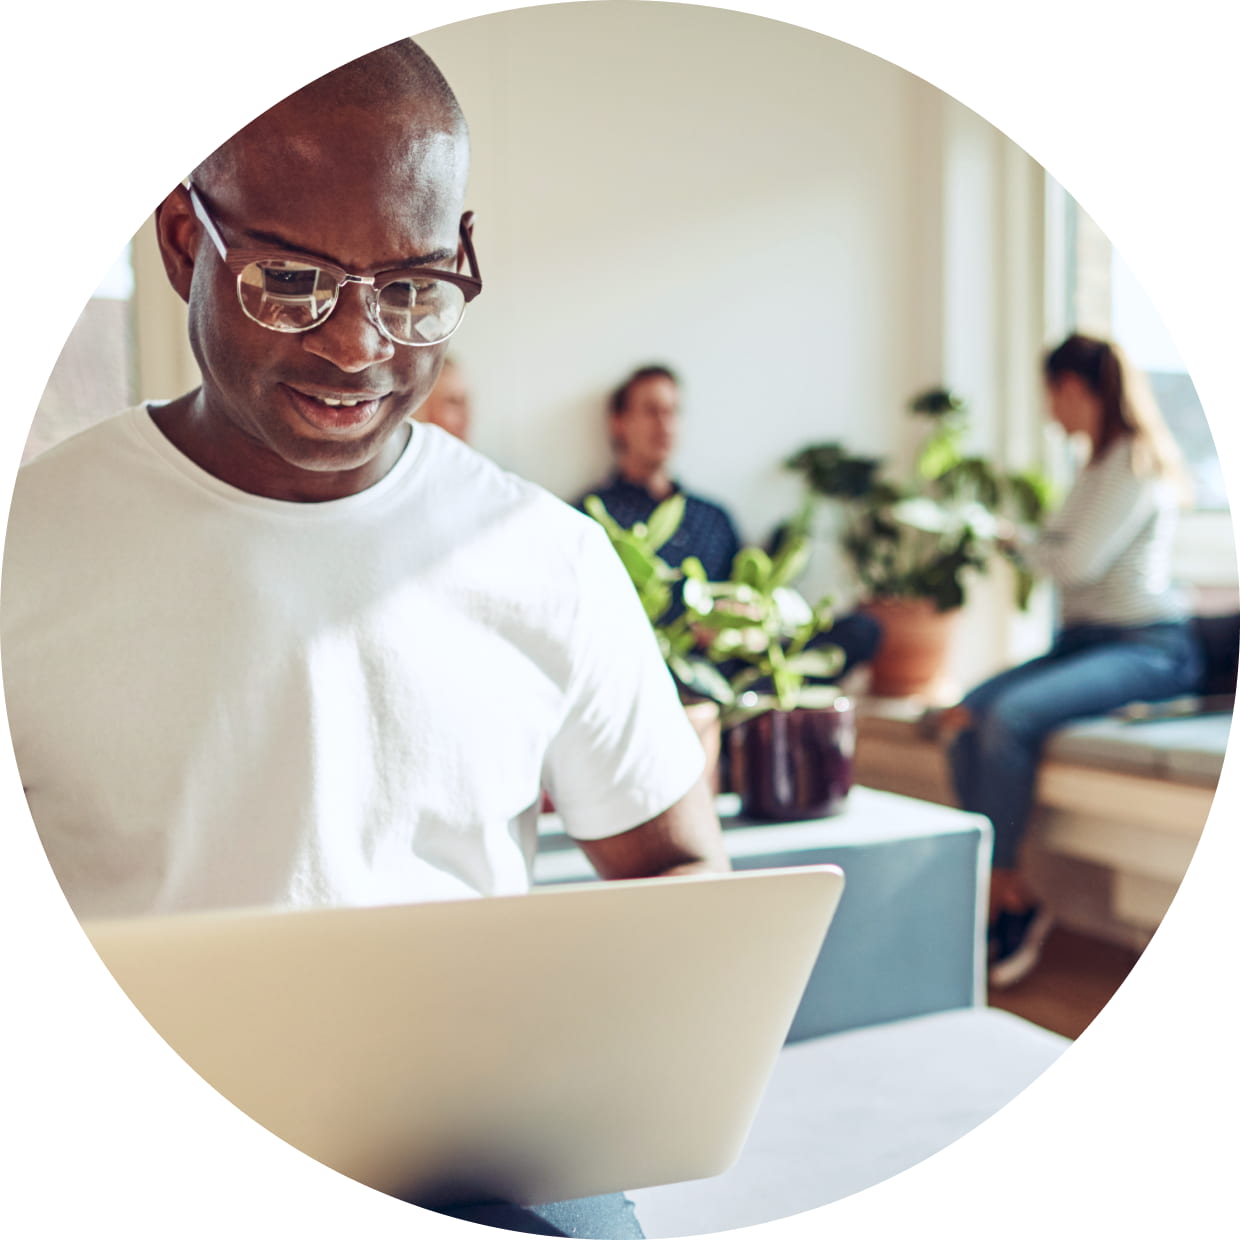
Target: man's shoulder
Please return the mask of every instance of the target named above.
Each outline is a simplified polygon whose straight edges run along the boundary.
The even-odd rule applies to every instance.
[[[23,464],[17,472],[12,515],[16,519],[24,507],[32,504],[57,506],[69,501],[85,501],[88,495],[100,486],[124,490],[128,487],[126,461],[132,458],[140,436],[136,428],[137,418],[145,412],[139,405],[107,417],[49,447]]]
[[[433,491],[433,502],[451,506],[461,513],[467,524],[481,529],[494,529],[497,523],[523,536],[535,529],[540,540],[558,539],[576,548],[595,523],[581,513],[577,504],[570,505],[539,484],[510,471],[436,427],[427,426],[419,429],[427,433],[425,468],[422,472],[422,484]]]
[[[136,419],[145,413],[145,406],[134,406],[105,417],[45,448],[22,465],[20,473],[32,472],[37,474],[52,473],[59,469],[76,468],[82,461],[94,459],[99,452],[129,440],[132,435]]]

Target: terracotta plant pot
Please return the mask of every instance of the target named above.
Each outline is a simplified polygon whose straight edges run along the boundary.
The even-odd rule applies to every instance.
[[[734,725],[727,732],[733,789],[740,794],[743,813],[754,818],[785,821],[831,816],[842,811],[852,784],[856,730],[854,709],[848,698],[838,696],[832,704],[820,707],[804,706],[791,711],[771,709]]]
[[[878,650],[871,664],[870,692],[878,696],[904,697],[926,692],[942,677],[948,648],[959,609],[939,613],[930,600],[893,598],[873,600],[862,605],[860,610],[877,620],[882,627],[882,636]]]

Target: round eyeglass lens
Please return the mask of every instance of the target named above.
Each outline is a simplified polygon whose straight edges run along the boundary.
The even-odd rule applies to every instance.
[[[238,291],[243,309],[248,316],[264,326],[279,331],[302,331],[324,318],[333,307],[338,289],[334,278],[318,267],[294,262],[267,260],[248,264],[238,276]]]
[[[438,343],[450,337],[462,319],[466,303],[464,292],[455,284],[442,280],[427,279],[423,280],[398,281],[385,285],[378,293],[379,318],[386,331],[396,340],[404,344],[425,345]]]

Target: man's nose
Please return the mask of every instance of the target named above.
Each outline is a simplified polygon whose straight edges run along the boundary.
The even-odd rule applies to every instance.
[[[308,351],[323,358],[345,373],[357,373],[376,363],[388,360],[394,355],[395,345],[380,329],[370,313],[369,289],[362,285],[346,284],[340,290],[336,304],[327,319],[319,326],[303,334],[303,347]]]

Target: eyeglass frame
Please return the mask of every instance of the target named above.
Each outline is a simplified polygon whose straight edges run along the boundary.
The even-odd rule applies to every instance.
[[[388,269],[369,276],[356,275],[323,258],[291,250],[274,249],[244,250],[228,247],[192,181],[182,183],[194,212],[219,254],[221,261],[237,277],[236,286],[239,303],[246,316],[261,327],[284,334],[297,334],[315,329],[325,323],[337,306],[341,289],[347,284],[354,283],[369,287],[373,291],[368,306],[372,321],[392,343],[415,348],[438,346],[451,338],[459,327],[469,303],[482,291],[482,281],[471,236],[472,211],[462,214],[459,230],[459,237],[469,269],[469,275],[433,267],[419,267]],[[336,289],[329,309],[319,318],[303,327],[277,327],[258,320],[246,309],[242,295],[240,277],[247,266],[264,261],[295,262],[319,269],[335,279]],[[451,332],[440,340],[421,342],[400,341],[388,331],[378,312],[377,295],[387,285],[415,278],[431,278],[445,280],[461,289],[466,304]]]

